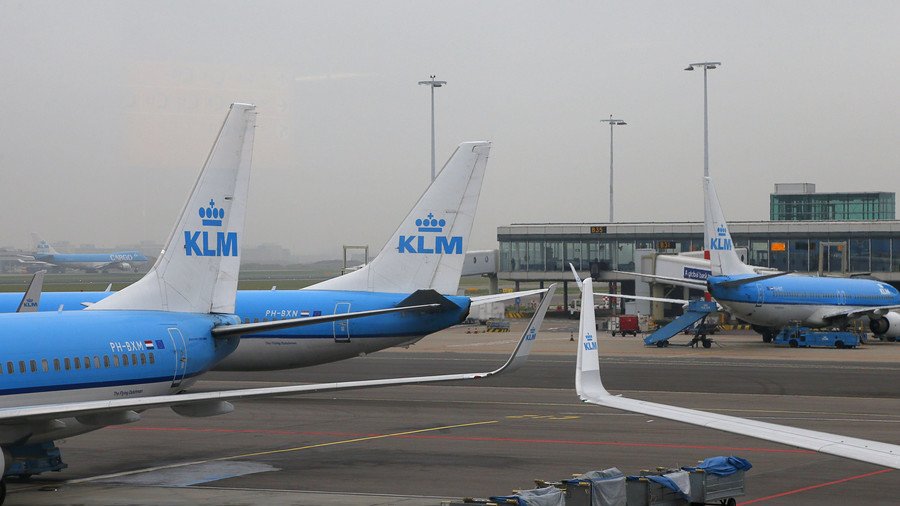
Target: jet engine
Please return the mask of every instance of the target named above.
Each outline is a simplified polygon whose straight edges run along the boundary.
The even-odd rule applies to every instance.
[[[900,314],[893,312],[889,312],[883,316],[870,316],[870,322],[869,327],[875,336],[893,342],[900,336]]]

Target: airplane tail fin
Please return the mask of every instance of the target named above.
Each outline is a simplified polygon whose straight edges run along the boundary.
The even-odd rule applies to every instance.
[[[86,310],[137,309],[203,313],[233,313],[240,259],[240,255],[249,182],[256,113],[254,105],[234,103],[229,111],[178,221],[157,261],[144,277],[135,283],[90,306]]]
[[[710,256],[712,275],[756,274],[752,268],[742,262],[734,249],[734,245],[713,183],[710,177],[705,177],[704,181],[705,213],[704,211],[705,227],[704,231],[705,247]]]
[[[51,244],[44,240],[36,233],[32,232],[31,235],[33,241],[33,245],[34,249],[37,254],[52,255],[58,254],[58,252],[53,248]]]
[[[491,143],[481,141],[461,143],[435,180],[428,188],[375,259],[365,266],[348,274],[313,285],[307,289],[390,292],[395,293],[409,293],[421,289],[432,289],[444,295],[456,295],[466,250],[475,215]]]

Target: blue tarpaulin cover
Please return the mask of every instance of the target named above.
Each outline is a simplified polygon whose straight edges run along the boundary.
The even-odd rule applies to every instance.
[[[647,479],[671,490],[681,495],[682,497],[687,498],[690,493],[690,483],[686,479],[688,476],[687,472],[682,471],[678,473],[670,473],[666,475],[647,475],[642,477],[647,478]],[[677,478],[681,483],[677,483],[673,478]]]
[[[705,459],[702,463],[695,467],[684,467],[683,470],[692,471],[700,469],[710,474],[721,476],[729,476],[735,473],[739,470],[748,470],[753,467],[748,461],[742,458],[733,456],[719,456]]]

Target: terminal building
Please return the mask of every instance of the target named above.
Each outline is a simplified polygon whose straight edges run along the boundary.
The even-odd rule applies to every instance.
[[[814,184],[776,185],[776,191],[770,197],[772,221],[729,221],[729,228],[737,249],[745,249],[745,262],[751,265],[775,270],[841,276],[870,275],[900,288],[900,221],[895,220],[895,193],[840,193],[816,194]],[[562,282],[564,295],[568,302],[568,284],[573,280],[568,264],[572,263],[581,273],[609,283],[612,292],[620,285],[622,293],[635,294],[635,278],[613,271],[652,272],[640,265],[649,251],[657,255],[699,252],[703,249],[703,222],[642,222],[638,223],[526,223],[498,227],[499,254],[498,278],[517,283],[537,283]],[[681,297],[682,287],[674,294]]]

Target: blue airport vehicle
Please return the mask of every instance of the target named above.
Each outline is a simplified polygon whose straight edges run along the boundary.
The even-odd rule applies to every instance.
[[[800,326],[789,326],[782,329],[775,337],[774,344],[794,348],[802,347],[831,348],[843,349],[850,348],[855,348],[865,341],[865,333],[845,331],[818,330]]]

